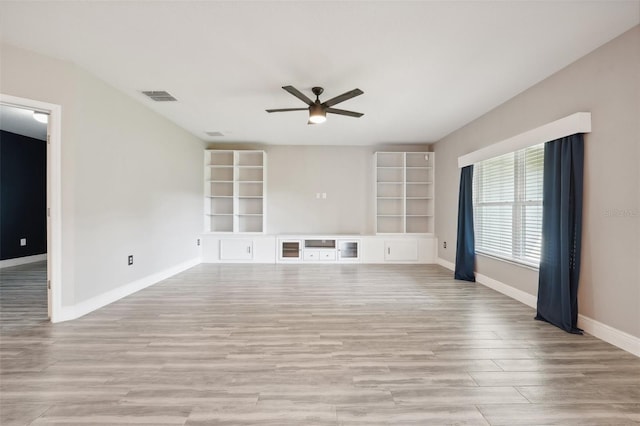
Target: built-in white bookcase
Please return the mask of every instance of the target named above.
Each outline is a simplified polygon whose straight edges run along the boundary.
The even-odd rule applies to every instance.
[[[376,218],[376,234],[430,234],[434,232],[434,152],[375,152]]]
[[[221,150],[206,150],[205,155],[205,232],[222,233],[264,233],[266,228],[266,216],[265,212],[266,200],[266,155],[265,151]]]

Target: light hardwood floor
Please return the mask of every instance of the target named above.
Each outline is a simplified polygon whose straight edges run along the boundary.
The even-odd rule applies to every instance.
[[[480,285],[454,281],[451,272],[437,266],[393,265],[222,265],[202,264],[80,319],[53,325],[42,321],[42,305],[37,305],[32,319],[25,308],[36,293],[29,281],[43,281],[34,270],[21,277],[14,269],[1,272],[2,330],[0,353],[0,421],[2,425],[92,424],[197,425],[438,425],[443,424],[498,425],[631,425],[640,423],[640,359],[592,337],[571,335],[533,319],[534,310]],[[15,289],[25,284],[24,294]]]
[[[48,321],[48,315],[46,281],[47,266],[46,261],[42,261],[13,267],[0,269],[0,330],[3,334],[11,329],[30,327]]]

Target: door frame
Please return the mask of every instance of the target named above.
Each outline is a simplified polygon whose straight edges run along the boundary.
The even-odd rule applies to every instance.
[[[62,109],[61,105],[8,95],[0,93],[0,104],[21,108],[25,108],[49,114],[47,141],[47,262],[48,312],[50,321],[55,323],[62,320],[62,270],[62,219],[61,196],[61,113]]]

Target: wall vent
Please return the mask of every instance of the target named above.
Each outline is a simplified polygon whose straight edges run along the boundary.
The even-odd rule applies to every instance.
[[[142,93],[151,99],[158,102],[177,101],[177,99],[165,91],[142,91]]]
[[[224,136],[222,132],[216,131],[206,131],[205,134],[212,137],[219,137]]]

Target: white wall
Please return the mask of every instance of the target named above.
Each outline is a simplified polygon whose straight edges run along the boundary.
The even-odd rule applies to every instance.
[[[448,249],[439,248],[439,257],[449,262],[455,262],[456,221],[459,174],[457,157],[576,112],[585,111],[592,113],[592,132],[585,137],[585,187],[582,262],[579,293],[579,310],[582,315],[640,338],[640,164],[640,27],[636,27],[529,89],[435,144],[436,160],[436,233],[440,242],[449,241]],[[477,272],[533,295],[537,293],[538,272],[478,255]]]
[[[199,257],[196,240],[202,229],[202,208],[203,144],[200,140],[118,91],[74,65],[3,44],[0,59],[0,93],[62,105],[62,306],[73,306],[159,272]],[[134,254],[134,266],[127,266],[128,254]]]
[[[373,232],[372,199],[371,195],[372,155],[369,149],[359,147],[275,146],[268,149],[268,215],[268,233],[343,233],[360,234]],[[327,193],[327,198],[316,199],[316,193]]]
[[[374,203],[375,193],[373,167],[373,154],[377,151],[427,151],[431,149],[429,144],[359,146],[314,146],[210,144],[208,149],[264,149],[267,153],[267,234],[375,234]],[[327,199],[316,199],[316,193],[327,193]]]

